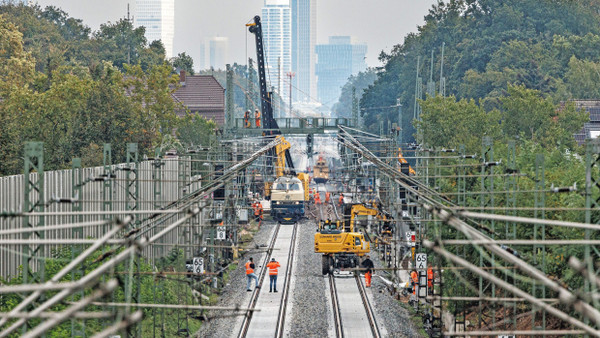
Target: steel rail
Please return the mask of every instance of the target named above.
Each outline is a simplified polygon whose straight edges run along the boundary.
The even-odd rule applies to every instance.
[[[334,325],[335,333],[336,337],[340,338],[344,338],[343,324],[341,318],[341,313],[339,303],[335,281],[335,277],[331,274],[328,275],[330,293],[332,301],[332,310],[334,318]]]
[[[169,304],[159,304],[137,303],[130,303],[108,302],[91,302],[90,305],[102,306],[113,307],[127,307],[154,308],[176,309],[199,310],[217,310],[228,311],[247,312],[251,311],[256,312],[261,311],[260,309],[256,309],[235,307],[213,306],[191,305]]]
[[[118,281],[115,279],[110,279],[107,283],[103,284],[90,295],[78,301],[63,311],[58,313],[57,316],[41,323],[23,336],[23,338],[30,338],[39,337],[55,326],[66,320],[74,314],[85,308],[90,303],[96,299],[105,296],[114,290],[118,285]]]
[[[380,338],[381,336],[378,325],[376,321],[376,317],[369,300],[366,291],[366,289],[359,274],[355,274],[355,278],[357,285],[361,298],[373,335],[376,338]]]
[[[106,338],[112,336],[116,333],[127,328],[128,327],[142,320],[143,316],[143,311],[139,310],[130,315],[123,318],[123,320],[92,336],[92,338]]]
[[[278,317],[275,334],[275,337],[284,337],[285,320],[290,288],[291,284],[291,279],[293,272],[293,263],[295,254],[296,240],[298,225],[297,223],[294,223],[294,228],[292,234],[288,256],[286,268],[286,273],[284,282],[284,286],[280,304]]]
[[[56,274],[47,282],[42,285],[49,287],[56,284],[73,269],[80,264],[106,241],[111,237],[120,231],[123,227],[131,222],[131,218],[128,217],[121,221],[118,220],[115,227],[109,231],[98,241],[84,251]],[[36,300],[40,296],[42,295],[42,290],[37,290],[30,295],[10,311],[9,314],[15,314],[19,312]],[[7,318],[2,318],[0,321],[0,328],[7,322]],[[0,337],[2,337],[4,333],[0,333]],[[23,318],[21,321],[26,322]]]
[[[76,282],[77,286],[69,289],[64,289],[34,309],[31,313],[36,315],[42,312],[61,301],[72,293],[79,289],[94,283],[102,275],[117,264],[126,259],[133,253],[142,249],[148,245],[154,242],[180,225],[186,222],[192,217],[196,215],[201,211],[198,207],[192,210],[189,210],[185,217],[173,223],[148,240],[144,238],[140,242],[135,242],[130,246],[100,266],[93,270]],[[21,319],[0,333],[0,337],[5,337],[11,333],[27,321],[23,319]],[[30,296],[24,302],[30,299],[35,300],[41,293],[41,292],[34,297]],[[89,251],[92,247],[87,249]],[[78,258],[84,254],[82,253]],[[22,302],[18,307],[21,306]]]
[[[509,335],[518,336],[557,336],[576,335],[580,336],[586,332],[582,330],[496,330],[494,331],[476,331],[454,332],[443,332],[443,336],[445,337],[462,336],[460,337],[471,336],[505,336]]]
[[[448,206],[431,197],[435,196],[439,198],[439,194],[421,183],[401,173],[380,160],[341,127],[345,140],[338,142],[351,149],[358,152],[364,157],[378,167],[380,171],[389,176],[396,182],[410,192],[422,198],[418,204],[432,212],[443,222],[452,226],[466,235],[476,239],[493,240],[472,227],[453,213]],[[529,276],[540,281],[551,289],[559,293],[562,303],[572,306],[575,310],[596,323],[600,324],[600,312],[584,302],[571,292],[550,279],[544,274],[527,263],[504,250],[498,244],[483,245],[503,259],[516,265]],[[527,218],[519,219],[530,223],[543,222],[547,224],[552,221]],[[496,219],[510,221],[514,217],[505,217],[495,218],[495,215],[486,215],[486,219]],[[559,226],[568,223],[572,226],[581,225],[588,229],[586,224],[568,222],[557,222]],[[418,186],[420,190],[414,189],[407,182],[412,182]],[[473,216],[478,214],[463,212],[462,217],[468,215]],[[452,202],[446,201],[450,205],[455,206]],[[551,309],[563,313],[556,309],[549,307]],[[531,300],[538,300],[532,296]],[[587,329],[591,327],[585,325]]]
[[[266,266],[272,253],[273,248],[278,236],[279,230],[282,224],[277,223],[276,227],[270,242],[269,247],[265,256],[263,260],[263,268],[261,271],[259,278],[258,289],[262,288],[263,281],[266,274],[267,267]],[[253,311],[248,311],[243,320],[241,328],[238,334],[238,337],[242,338],[246,337],[249,328],[253,313]],[[258,301],[260,291],[255,288],[252,293],[248,309],[254,309]]]
[[[580,321],[568,314],[557,309],[524,291],[515,287],[511,284],[487,272],[480,269],[471,263],[453,254],[429,241],[425,240],[423,245],[449,260],[457,264],[467,268],[472,272],[493,283],[520,298],[526,299],[533,304],[559,319],[560,319],[571,325],[575,326],[596,337],[600,337],[600,331]],[[560,299],[564,296],[561,292],[560,295]],[[584,316],[587,316],[584,311]]]

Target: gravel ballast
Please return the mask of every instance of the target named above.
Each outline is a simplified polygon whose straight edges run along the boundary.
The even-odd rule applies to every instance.
[[[293,285],[292,312],[292,316],[290,320],[290,337],[328,337],[328,325],[327,318],[329,317],[330,307],[326,293],[326,281],[321,272],[321,255],[314,253],[314,236],[317,225],[312,220],[301,222],[299,225],[297,237],[297,258],[294,273],[295,284]]]
[[[411,313],[400,305],[400,303],[389,292],[385,283],[375,274],[372,279],[372,290],[373,298],[371,302],[374,307],[379,325],[384,325],[387,331],[388,337],[424,337],[411,319]],[[377,269],[383,267],[376,254],[372,252],[371,257]]]
[[[261,266],[265,253],[266,247],[270,241],[276,224],[273,222],[264,222],[259,230],[254,236],[253,242],[248,246],[249,251],[239,258],[238,267],[230,273],[229,283],[224,287],[217,306],[248,308],[251,292],[246,292],[246,278],[244,265],[249,257],[253,257],[254,261],[257,265],[257,276],[263,267]],[[231,317],[232,311],[212,311],[207,315],[210,319],[195,333],[195,337],[209,337],[224,338],[237,336],[237,335],[243,316],[239,312],[237,316]],[[254,281],[251,285],[254,286]]]

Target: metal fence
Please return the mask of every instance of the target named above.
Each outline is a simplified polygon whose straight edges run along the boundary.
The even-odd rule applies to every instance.
[[[175,202],[184,195],[200,188],[201,182],[191,177],[190,157],[175,157],[164,159],[138,162],[137,168],[130,168],[127,164],[112,165],[109,177],[106,176],[104,167],[81,168],[81,197],[73,191],[73,170],[45,171],[43,195],[44,206],[43,228],[48,229],[63,224],[100,221],[109,218],[126,216],[135,204],[138,211],[150,211],[165,207]],[[24,198],[24,175],[0,177],[0,212],[23,212]],[[145,249],[143,256],[152,261],[170,250],[177,244],[191,243],[191,236],[200,236],[201,215],[190,221],[190,227],[183,227],[161,239],[161,245]],[[7,279],[16,274],[22,262],[23,244],[5,244],[1,243],[24,238],[21,234],[0,235],[0,277]],[[143,221],[154,213],[150,212],[135,215],[144,232],[143,236],[151,236],[163,229],[159,223],[150,227],[151,221]],[[24,217],[0,217],[0,231],[24,228]],[[56,230],[45,230],[45,241],[73,239],[73,229],[60,229]],[[83,239],[95,239],[101,237],[106,230],[103,225],[83,226]],[[42,250],[38,255],[40,260],[53,255],[53,251],[61,247],[61,244],[54,244],[43,245]],[[130,184],[135,182],[126,178],[132,169],[135,169],[138,187],[136,195],[131,195]],[[82,211],[76,215],[71,213],[74,209],[75,202],[80,203]],[[169,220],[177,220],[182,215],[174,214]],[[36,181],[38,173],[32,173],[30,179]],[[114,214],[101,213],[107,209],[113,210]],[[107,181],[111,189],[106,189]],[[37,225],[37,219],[32,223]]]

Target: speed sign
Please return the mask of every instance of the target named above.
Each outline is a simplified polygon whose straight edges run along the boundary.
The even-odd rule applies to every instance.
[[[416,265],[416,269],[424,270],[427,269],[427,254],[423,253],[417,253],[415,257]]]

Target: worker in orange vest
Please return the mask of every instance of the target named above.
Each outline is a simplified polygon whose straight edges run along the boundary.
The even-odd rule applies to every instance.
[[[325,199],[325,203],[330,203],[330,192],[326,192],[325,197],[326,195]]]
[[[412,282],[413,286],[413,295],[416,295],[416,288],[418,284],[418,274],[416,270],[413,270],[410,275],[411,275]]]
[[[258,279],[255,273],[254,268],[255,270],[255,265],[251,256],[248,261],[245,265],[247,280],[247,291],[252,291],[250,288],[252,279],[256,280],[255,281],[255,288],[258,289],[259,287],[258,283]]]
[[[274,259],[276,258],[272,258],[270,262],[266,265],[269,269],[270,285],[270,291],[268,292],[278,292],[276,287],[278,272],[278,268],[280,267],[280,263],[279,263]]]
[[[253,206],[254,210],[255,221],[258,222],[259,227],[261,226],[263,217],[263,208],[261,203],[257,201],[258,202],[255,202]]]
[[[319,205],[321,204],[321,200],[319,192],[316,192],[315,195],[315,204]]]
[[[434,275],[433,271],[431,267],[428,267],[427,272],[427,277],[428,293],[431,294],[433,293],[433,283]]]
[[[255,119],[256,127],[259,128],[261,127],[261,114],[259,110],[257,109],[255,109]]]
[[[246,110],[244,114],[244,127],[246,128],[250,128],[250,111],[248,110]]]
[[[371,262],[370,257],[371,256],[367,255],[365,260],[361,263],[361,266],[366,269],[366,271],[364,275],[365,277],[365,281],[366,287],[371,287],[372,271],[374,267],[374,265],[372,261]]]
[[[338,202],[339,206],[342,206],[343,202],[343,197],[344,199],[343,193],[340,193],[339,200]]]

